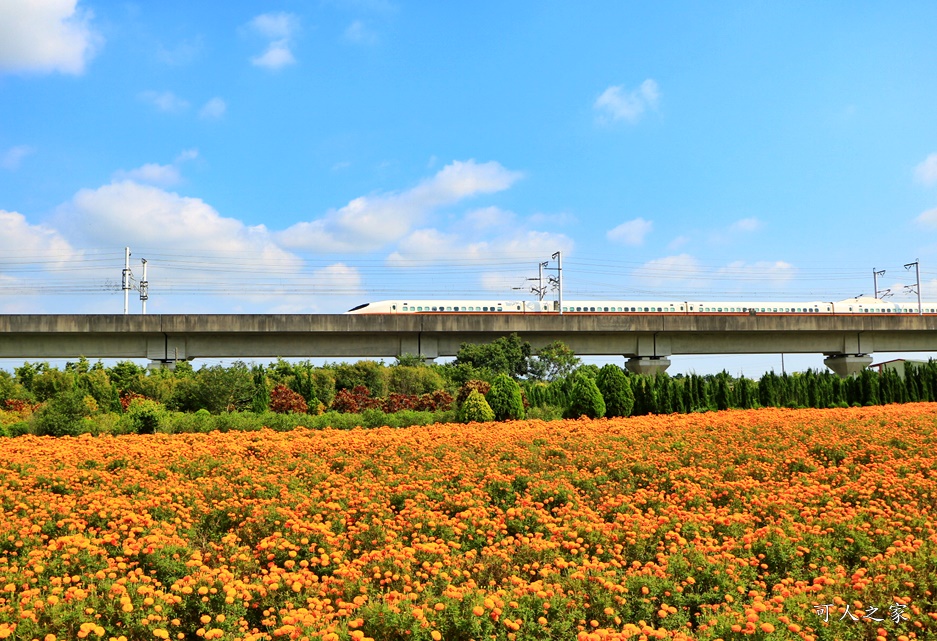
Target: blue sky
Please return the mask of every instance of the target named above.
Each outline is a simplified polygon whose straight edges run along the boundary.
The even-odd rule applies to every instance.
[[[937,9],[933,2],[613,2],[411,3],[386,0],[324,0],[320,2],[113,2],[101,0],[1,0],[0,5],[0,313],[123,312],[119,283],[125,245],[131,247],[134,275],[147,258],[151,313],[276,312],[339,312],[366,300],[427,297],[523,298],[539,262],[562,250],[566,298],[835,300],[872,292],[872,269],[886,270],[878,285],[903,296],[914,275],[902,266],[919,259],[925,296],[937,297]]]

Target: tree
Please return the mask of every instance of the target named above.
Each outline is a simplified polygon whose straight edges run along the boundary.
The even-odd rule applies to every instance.
[[[468,397],[459,409],[457,416],[458,420],[463,423],[476,422],[489,422],[495,419],[494,413],[483,395],[476,390],[472,390]]]
[[[500,374],[493,381],[489,391],[485,397],[494,414],[496,421],[523,419],[525,412],[521,390],[517,382],[505,374]]]
[[[577,376],[573,386],[571,397],[572,402],[568,412],[569,417],[578,417],[584,415],[590,418],[598,418],[604,416],[606,412],[606,406],[598,387],[593,379],[587,376]]]
[[[606,404],[606,416],[613,417],[623,417],[630,416],[633,409],[635,400],[628,377],[624,373],[621,368],[613,364],[607,364],[601,368],[596,382]]]
[[[375,398],[386,395],[386,369],[383,362],[379,363],[372,360],[363,360],[352,364],[344,363],[338,363],[328,366],[334,376],[336,390],[346,389],[351,390],[359,386],[365,386]]]
[[[494,375],[505,374],[515,379],[523,377],[528,374],[532,349],[529,343],[521,340],[515,332],[508,336],[499,338],[489,344],[475,344],[463,343],[460,348],[453,364],[457,366],[467,364],[477,369],[488,370]]]
[[[37,436],[75,436],[85,431],[85,424],[84,417],[90,415],[90,410],[84,401],[84,395],[79,389],[71,388],[60,392],[48,400],[32,417],[33,428]]]
[[[538,350],[536,357],[530,360],[529,369],[529,377],[535,380],[552,381],[567,376],[581,364],[581,359],[575,356],[574,352],[561,341],[557,340]]]
[[[254,413],[262,413],[268,410],[270,403],[270,394],[263,365],[254,365],[252,368],[252,376],[254,385],[254,389],[251,400],[251,408]]]

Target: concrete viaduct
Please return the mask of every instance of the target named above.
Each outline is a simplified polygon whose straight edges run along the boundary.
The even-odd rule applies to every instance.
[[[937,351],[937,316],[820,315],[742,315],[700,316],[678,315],[532,314],[258,315],[0,315],[0,358],[44,359],[51,358],[145,358],[170,367],[176,361],[202,358],[349,357],[389,358],[409,353],[430,359],[455,355],[462,343],[483,343],[515,332],[536,348],[560,339],[578,355],[619,355],[627,357],[626,367],[633,372],[650,373],[666,370],[671,356],[714,354],[810,353],[826,355],[825,364],[840,376],[852,375],[872,363],[871,352]]]

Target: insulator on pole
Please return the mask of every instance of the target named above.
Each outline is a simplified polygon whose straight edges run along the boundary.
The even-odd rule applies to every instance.
[[[139,284],[139,293],[142,306],[142,314],[146,315],[146,302],[148,299],[147,259],[141,259],[142,265],[142,279]]]
[[[129,313],[129,294],[131,286],[132,273],[130,267],[130,259],[131,253],[129,247],[125,247],[125,265],[122,274],[122,287],[124,295],[124,313],[125,315]]]

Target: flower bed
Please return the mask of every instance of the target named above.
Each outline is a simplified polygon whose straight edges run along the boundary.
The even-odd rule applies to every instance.
[[[936,624],[937,538],[933,516],[937,494],[937,405],[911,404],[836,410],[759,410],[601,420],[533,421],[346,431],[243,432],[113,437],[0,439],[2,518],[0,530],[0,639],[416,639],[823,639],[926,638]]]

